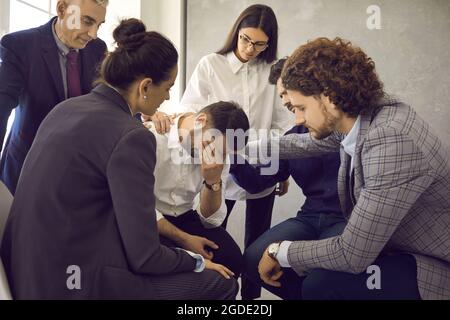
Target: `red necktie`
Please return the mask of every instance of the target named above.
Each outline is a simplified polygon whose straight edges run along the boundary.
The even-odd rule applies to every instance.
[[[82,95],[81,85],[80,80],[80,75],[78,61],[78,57],[79,53],[75,50],[71,50],[67,55],[67,64],[66,62],[67,78],[68,98],[76,97]]]

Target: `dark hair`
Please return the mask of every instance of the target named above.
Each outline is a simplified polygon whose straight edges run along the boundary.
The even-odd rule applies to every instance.
[[[167,38],[156,32],[147,32],[146,27],[143,22],[137,19],[127,19],[121,21],[120,25],[114,30],[113,35],[118,47],[114,52],[108,54],[102,64],[100,72],[101,81],[123,90],[127,90],[132,83],[141,77],[150,77],[156,85],[169,79],[171,70],[177,65],[178,59],[178,54],[173,44]]]
[[[331,40],[327,38],[318,38],[298,48],[287,61],[282,73],[282,79],[284,87],[289,90],[296,90],[307,96],[318,96],[322,94],[329,97],[330,101],[350,116],[358,116],[365,109],[373,108],[377,101],[384,95],[383,86],[375,70],[375,63],[360,48],[352,46],[351,42],[338,38]]]
[[[267,63],[271,63],[277,59],[278,37],[278,23],[275,14],[271,8],[265,5],[256,4],[249,7],[243,11],[234,24],[228,36],[224,46],[216,53],[224,55],[235,51],[237,47],[238,35],[239,31],[244,28],[257,28],[263,30],[269,39],[268,43],[269,47],[258,55],[257,59]]]
[[[287,60],[287,57],[279,60],[274,64],[272,66],[270,72],[269,79],[269,83],[273,85],[276,85],[278,81],[281,77],[282,71],[285,64]]]
[[[220,101],[210,105],[202,109],[199,113],[203,113],[207,114],[211,122],[208,126],[221,132],[225,137],[227,134],[227,129],[235,131],[241,129],[246,134],[244,143],[247,144],[248,140],[248,131],[250,127],[249,121],[247,116],[240,106],[233,102],[228,102]],[[234,137],[233,145],[235,149],[240,148],[238,139]],[[232,142],[228,141],[229,146]]]

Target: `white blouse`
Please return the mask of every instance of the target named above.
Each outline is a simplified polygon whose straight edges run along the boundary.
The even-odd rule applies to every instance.
[[[282,135],[294,125],[294,119],[293,114],[283,107],[277,95],[275,86],[268,84],[271,65],[264,62],[252,61],[245,63],[241,62],[232,51],[227,56],[214,53],[202,58],[196,68],[189,82],[181,102],[182,109],[187,112],[197,112],[207,105],[220,101],[232,101],[238,103],[249,118],[250,128],[257,130],[263,129],[268,130],[273,129],[272,135]],[[226,183],[226,198],[230,200],[241,200],[262,198],[273,192],[274,187],[270,188],[259,194],[250,194],[240,187],[229,177]],[[259,137],[252,133],[249,140],[255,140]]]

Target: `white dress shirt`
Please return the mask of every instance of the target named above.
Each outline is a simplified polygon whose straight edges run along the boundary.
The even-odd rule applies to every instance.
[[[354,162],[353,160],[355,152],[357,140],[359,134],[361,122],[361,116],[358,116],[356,121],[350,132],[346,135],[345,139],[341,142],[342,148],[343,146],[345,152],[351,157],[351,163],[350,172],[352,172],[354,167]],[[277,259],[280,265],[285,268],[289,268],[290,266],[288,259],[288,252],[289,248],[292,243],[291,241],[283,241],[280,246],[277,256]]]
[[[199,254],[197,254],[191,251],[180,248],[175,248],[186,252],[192,257],[196,260],[196,265],[194,270],[192,270],[196,273],[200,273],[203,272],[206,266],[205,263],[205,259]]]
[[[154,175],[155,177],[155,187],[154,192],[155,196],[156,212],[158,221],[165,216],[172,216],[177,217],[191,210],[196,210],[199,215],[204,227],[211,228],[220,226],[225,219],[227,210],[225,202],[224,189],[222,187],[222,202],[220,207],[217,211],[207,218],[202,215],[200,203],[200,194],[203,187],[203,179],[200,164],[195,164],[193,159],[189,153],[185,150],[180,142],[179,137],[178,124],[180,117],[177,117],[168,134],[162,135],[157,133],[153,126],[149,129],[155,136],[157,143],[156,163]],[[222,181],[226,181],[229,174],[229,164],[225,164],[222,174]]]
[[[351,157],[351,161],[350,172],[352,172],[354,167],[354,155],[356,147],[357,139],[359,134],[361,122],[361,116],[358,116],[358,117],[355,123],[350,132],[346,135],[345,139],[341,142],[342,147],[343,147],[345,152]]]
[[[197,112],[207,105],[220,101],[232,101],[238,103],[249,118],[250,128],[258,130],[263,129],[267,130],[276,129],[275,135],[282,135],[294,125],[294,117],[281,103],[277,95],[275,86],[268,84],[271,65],[263,62],[253,61],[246,63],[241,62],[232,51],[226,55],[213,53],[202,58],[194,71],[181,101],[182,108],[186,111]],[[274,188],[270,188],[259,194],[253,195],[248,193],[237,185],[230,177],[226,184],[226,198],[232,200],[258,199],[266,196],[273,192]],[[250,135],[250,140],[258,140],[258,136]]]
[[[67,100],[68,96],[68,88],[67,71],[66,67],[67,61],[67,56],[71,50],[71,49],[62,42],[56,34],[55,25],[57,21],[55,20],[52,27],[52,31],[54,39],[56,43],[59,55],[59,62],[62,78],[64,90],[65,97]],[[75,51],[79,52],[78,48]]]

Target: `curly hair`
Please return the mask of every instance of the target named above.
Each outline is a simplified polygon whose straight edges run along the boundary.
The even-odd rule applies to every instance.
[[[374,61],[363,52],[360,48],[352,46],[351,42],[338,38],[331,40],[327,38],[318,38],[298,48],[287,61],[282,73],[283,86],[288,90],[296,90],[307,96],[318,96],[322,94],[329,97],[330,101],[347,114],[351,116],[358,116],[363,110],[373,108],[374,104],[384,95],[383,84],[376,73]]]
[[[276,85],[278,81],[278,80],[281,76],[282,71],[285,64],[287,60],[287,57],[286,57],[279,60],[274,64],[271,67],[269,78],[269,83],[273,85]]]

